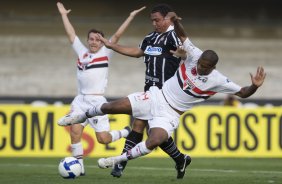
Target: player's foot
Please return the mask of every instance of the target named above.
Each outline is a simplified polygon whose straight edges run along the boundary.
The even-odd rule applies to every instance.
[[[191,163],[191,157],[187,155],[184,155],[184,159],[182,163],[180,164],[176,164],[175,169],[176,167],[177,173],[177,179],[181,179],[183,178],[185,174],[185,170],[187,166]]]
[[[98,160],[98,164],[99,168],[105,169],[111,167],[113,167],[115,164],[115,162],[113,158],[111,157],[107,157],[109,158],[102,158]]]
[[[85,113],[81,114],[76,114],[70,115],[72,114],[66,115],[58,120],[57,124],[61,126],[66,126],[74,124],[82,123],[85,122],[86,118],[87,120],[87,117]]]
[[[85,176],[87,174],[85,172],[81,172],[80,175],[81,176]]]
[[[111,175],[114,177],[120,178],[122,176],[124,167],[123,168],[122,164],[115,164],[111,172]]]

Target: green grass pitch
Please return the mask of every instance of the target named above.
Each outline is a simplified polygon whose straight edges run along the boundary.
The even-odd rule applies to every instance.
[[[186,174],[183,180],[176,180],[176,172],[174,168],[174,162],[168,158],[143,158],[130,161],[123,176],[120,178],[114,178],[109,174],[111,169],[99,169],[97,166],[97,158],[89,158],[85,159],[86,171],[86,176],[80,177],[76,179],[64,179],[60,177],[57,170],[58,164],[61,158],[0,158],[0,184],[58,184],[73,183],[77,184],[84,183],[111,184],[169,184],[173,183],[198,184],[282,184],[282,159],[237,158],[194,158],[191,164],[187,170]]]

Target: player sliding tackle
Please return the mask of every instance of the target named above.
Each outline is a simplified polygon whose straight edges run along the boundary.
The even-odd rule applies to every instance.
[[[258,88],[262,85],[266,76],[263,67],[258,67],[255,75],[250,74],[251,80],[251,85],[243,87],[241,87],[230,80],[225,76],[215,69],[218,61],[218,55],[212,50],[207,50],[203,52],[192,43],[187,36],[182,25],[180,24],[180,20],[174,12],[170,12],[166,17],[173,21],[177,35],[181,40],[183,44],[183,49],[179,48],[173,54],[183,58],[182,63],[174,76],[165,82],[162,91],[156,87],[152,87],[145,93],[142,92],[130,94],[128,97],[108,103],[100,104],[96,105],[85,113],[68,117],[57,123],[62,126],[79,122],[82,122],[86,119],[94,116],[106,114],[130,114],[140,119],[148,120],[149,126],[149,134],[147,140],[140,143],[130,150],[119,156],[98,159],[98,164],[100,168],[106,168],[111,167],[115,164],[124,161],[131,160],[150,153],[155,148],[163,142],[167,140],[168,138],[178,126],[180,115],[189,110],[196,104],[205,100],[218,93],[234,94],[242,98],[246,98],[254,94]],[[99,38],[103,41],[106,42],[104,38]]]

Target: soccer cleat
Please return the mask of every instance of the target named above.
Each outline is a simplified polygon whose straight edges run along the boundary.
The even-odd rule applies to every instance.
[[[66,126],[74,124],[77,124],[85,122],[85,121],[87,118],[86,114],[84,113],[82,114],[74,114],[72,115],[70,114],[63,117],[58,120],[57,124],[61,126]]]
[[[104,169],[111,167],[113,167],[115,164],[115,162],[113,158],[111,157],[107,158],[102,158],[98,160],[98,164],[99,168]]]
[[[80,175],[81,176],[85,176],[87,174],[85,172],[81,172]]]
[[[122,176],[124,167],[123,168],[122,164],[115,164],[111,172],[111,175],[114,177],[120,178]]]
[[[177,173],[177,179],[183,179],[183,178],[185,174],[185,170],[188,165],[190,165],[191,161],[191,157],[187,155],[184,156],[184,161],[180,164],[176,164],[175,169],[176,167]]]

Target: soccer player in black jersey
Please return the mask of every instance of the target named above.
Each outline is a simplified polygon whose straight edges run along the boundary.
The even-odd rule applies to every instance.
[[[157,4],[152,10],[150,16],[154,29],[154,32],[148,34],[143,40],[139,47],[128,47],[110,43],[109,41],[101,37],[101,39],[107,47],[112,49],[118,53],[132,57],[144,57],[144,61],[146,65],[145,80],[145,84],[144,91],[146,91],[152,86],[156,86],[161,89],[165,81],[173,76],[178,68],[181,59],[171,54],[169,50],[176,50],[179,45],[181,45],[181,42],[174,31],[173,25],[170,19],[165,18],[168,12],[172,12],[171,7],[165,4]],[[175,161],[176,165],[175,167],[177,171],[177,178],[182,179],[184,176],[186,167],[190,164],[191,158],[187,155],[181,153],[170,136],[167,141],[160,145],[160,148],[170,156]],[[123,151],[123,153],[129,150],[142,141],[144,129],[145,129],[147,122],[139,119],[135,119],[132,125],[132,130],[126,139],[125,145]],[[127,162],[123,162],[120,164],[115,165],[111,173],[115,177],[120,177],[125,167]]]

